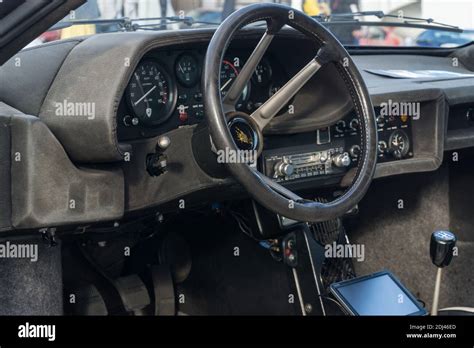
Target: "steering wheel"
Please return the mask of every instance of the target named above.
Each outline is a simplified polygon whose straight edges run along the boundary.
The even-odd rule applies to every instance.
[[[229,115],[237,114],[240,119],[248,119],[247,126],[252,128],[256,134],[260,134],[265,127],[319,69],[326,64],[333,63],[349,91],[359,123],[361,144],[358,167],[350,185],[341,196],[330,202],[324,203],[306,200],[259,172],[256,168],[243,161],[227,162],[226,166],[235,179],[248,191],[252,198],[271,211],[296,221],[311,222],[325,221],[342,215],[354,207],[364,196],[371,182],[375,171],[377,151],[377,130],[374,112],[367,88],[357,68],[341,43],[318,22],[305,14],[290,7],[277,4],[264,3],[247,6],[233,13],[217,28],[209,44],[204,62],[203,77],[204,106],[213,145],[217,151],[239,151],[230,129]],[[314,58],[280,89],[248,117],[235,110],[235,106],[272,40],[284,24],[292,27],[315,41],[319,48]],[[225,96],[221,95],[220,74],[221,64],[228,46],[234,36],[242,27],[257,21],[266,21],[268,27],[251,55],[233,81]]]

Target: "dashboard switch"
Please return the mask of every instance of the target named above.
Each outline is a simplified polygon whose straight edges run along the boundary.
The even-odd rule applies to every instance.
[[[181,104],[178,108],[179,115],[179,119],[181,123],[185,123],[188,119],[188,115],[187,108],[189,107],[182,105]]]
[[[184,103],[188,101],[188,95],[186,94],[180,94],[178,97],[178,101],[182,103]]]
[[[193,97],[194,97],[194,98],[197,102],[201,102],[203,98],[203,96],[201,92],[196,92],[198,93],[195,93]]]
[[[333,158],[333,164],[337,167],[348,167],[351,163],[351,159],[348,153],[346,151],[345,153],[339,154],[334,157]]]
[[[379,155],[384,155],[387,149],[387,147],[388,147],[386,142],[382,140],[383,141],[379,141],[378,146],[378,151]]]
[[[354,145],[350,148],[349,152],[352,158],[354,158],[354,159],[358,158],[361,152],[361,149],[359,145]]]
[[[376,121],[379,128],[383,128],[385,125],[385,117],[380,115],[376,118]]]
[[[128,127],[131,126],[132,126],[132,117],[129,115],[125,115],[123,118],[123,124]]]
[[[335,127],[336,132],[339,133],[344,133],[344,132],[346,128],[346,122],[343,120],[339,120],[341,121],[338,121]]]
[[[351,120],[349,124],[349,128],[353,131],[358,131],[359,127],[359,120],[355,118]]]
[[[146,159],[146,169],[150,176],[158,176],[166,172],[167,168],[167,156],[159,153],[155,153],[153,154],[149,154]]]

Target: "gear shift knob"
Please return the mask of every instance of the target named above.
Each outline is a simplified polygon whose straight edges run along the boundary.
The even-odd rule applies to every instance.
[[[433,264],[440,268],[442,268],[449,265],[453,257],[454,248],[456,243],[457,238],[452,232],[446,231],[436,231],[431,235],[430,248],[430,254]]]
[[[442,268],[449,265],[453,257],[454,253],[454,249],[456,242],[457,238],[452,232],[446,231],[437,231],[431,234],[430,249],[430,254],[433,264],[437,266],[438,268],[433,299],[431,314],[435,316],[438,312],[438,306],[442,273]]]

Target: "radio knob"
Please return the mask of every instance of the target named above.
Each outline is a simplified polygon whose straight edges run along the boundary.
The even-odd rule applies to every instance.
[[[292,164],[285,161],[279,161],[274,165],[275,176],[282,176],[280,177],[290,176],[292,175],[294,171],[294,167]]]
[[[351,159],[348,153],[346,152],[341,154],[336,155],[333,159],[333,164],[337,167],[348,167],[351,163]]]

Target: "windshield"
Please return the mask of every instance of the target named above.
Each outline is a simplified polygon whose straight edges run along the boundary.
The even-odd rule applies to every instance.
[[[63,28],[48,31],[32,42],[30,46],[50,41],[77,36],[127,30],[131,30],[124,23],[101,21],[115,19],[141,19],[134,22],[133,30],[175,30],[217,25],[231,13],[240,8],[253,3],[276,2],[290,6],[318,19],[346,46],[388,46],[457,47],[474,41],[474,1],[470,0],[275,0],[271,1],[259,0],[89,0],[85,4],[61,21]],[[97,22],[84,24],[64,25],[70,21],[98,20]],[[383,11],[384,16],[364,15],[367,11]],[[430,19],[443,24],[435,27],[427,27],[430,23]],[[463,32],[450,31],[452,26],[463,28]],[[426,19],[414,21],[413,17]],[[416,27],[422,24],[426,27]]]

